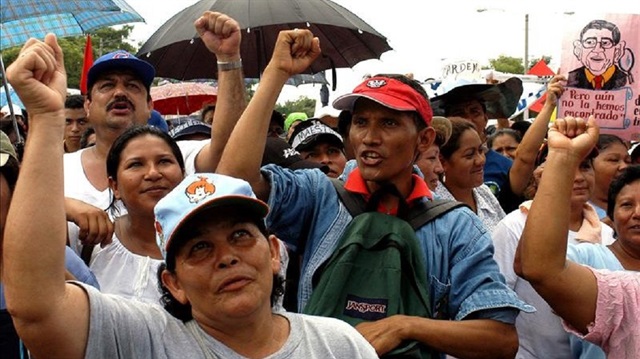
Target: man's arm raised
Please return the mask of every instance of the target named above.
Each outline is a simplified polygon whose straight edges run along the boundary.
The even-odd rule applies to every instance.
[[[65,127],[64,104],[66,93],[66,76],[62,52],[54,35],[48,34],[44,42],[33,39],[28,40],[17,59],[7,70],[7,77],[22,100],[30,116],[30,129],[22,165],[9,212],[4,240],[3,263],[3,281],[7,305],[19,335],[34,356],[42,358],[83,358],[88,336],[89,314],[87,294],[78,286],[65,284],[65,258],[66,224],[63,187],[63,149],[60,143]]]
[[[211,132],[211,141],[200,151],[195,160],[195,167],[197,172],[214,172],[220,160],[224,148],[235,125],[246,106],[245,87],[240,55],[241,33],[239,24],[233,19],[226,15],[216,12],[207,11],[199,18],[194,23],[196,30],[209,51],[216,55],[218,63],[240,63],[240,66],[229,69],[218,69],[218,93]]]
[[[280,92],[289,77],[305,70],[317,57],[320,53],[319,40],[308,30],[281,31],[277,40],[272,58],[264,72],[257,91],[236,125],[226,146],[217,171],[219,173],[243,179],[249,182],[257,196],[264,200],[268,199],[269,193],[269,185],[260,173],[260,166],[266,142],[266,136],[272,112]]]

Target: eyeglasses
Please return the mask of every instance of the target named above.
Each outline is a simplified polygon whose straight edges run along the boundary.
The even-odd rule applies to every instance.
[[[592,37],[581,40],[581,43],[584,48],[590,49],[595,48],[598,43],[600,43],[601,48],[606,49],[612,48],[614,45],[614,41],[610,38],[601,38],[599,42],[597,38]]]

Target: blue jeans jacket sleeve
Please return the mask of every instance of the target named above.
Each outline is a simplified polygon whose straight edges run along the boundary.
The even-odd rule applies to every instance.
[[[86,265],[82,260],[72,249],[65,245],[65,266],[68,271],[79,281],[85,283],[94,287],[100,289],[99,284],[94,274]]]
[[[437,317],[460,320],[474,313],[482,312],[482,317],[498,308],[513,308],[512,314],[494,318],[512,324],[519,310],[531,311],[535,309],[523,302],[506,284],[497,264],[493,258],[493,245],[489,235],[478,217],[466,208],[458,208],[419,229],[417,233],[426,258],[426,266],[430,283],[432,301]]]
[[[418,229],[417,234],[424,252],[434,317],[460,320],[475,312],[480,317],[513,323],[519,310],[534,310],[520,300],[512,290],[508,288],[493,258],[493,247],[489,236],[479,219],[467,209],[457,209]],[[312,276],[334,251],[342,234],[352,218],[340,201],[333,186],[326,176],[319,170],[303,170],[293,171],[273,165],[262,167],[262,172],[271,183],[271,192],[269,198],[270,213],[267,218],[267,225],[284,241],[294,249],[300,246],[302,238],[307,238],[303,258],[298,295],[299,309],[303,308],[312,293]]]

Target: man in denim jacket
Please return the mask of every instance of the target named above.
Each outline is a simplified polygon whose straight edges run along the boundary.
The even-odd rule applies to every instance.
[[[396,347],[404,340],[418,340],[440,352],[459,357],[513,358],[519,345],[514,323],[520,310],[532,310],[507,287],[494,259],[490,236],[478,218],[465,207],[452,211],[419,229],[416,233],[424,253],[433,314],[433,319],[396,315],[377,321],[360,324],[356,327],[381,355]],[[246,179],[258,197],[268,202],[271,209],[267,219],[269,227],[294,249],[306,237],[298,296],[299,309],[303,308],[312,293],[312,278],[320,266],[329,258],[352,217],[340,201],[331,182],[321,171],[284,169],[273,165],[260,166],[270,115],[282,86],[289,77],[306,69],[320,53],[319,41],[307,30],[281,31],[270,63],[265,70],[258,90],[235,127],[225,149],[217,172]],[[333,107],[353,113],[348,135],[356,157],[357,167],[345,175],[345,189],[364,195],[365,201],[382,186],[394,185],[409,205],[430,200],[432,195],[423,179],[412,173],[414,162],[420,152],[430,146],[436,132],[429,126],[432,114],[427,95],[419,84],[402,76],[383,75],[367,79],[350,94],[337,98]],[[399,198],[391,195],[382,196],[378,210],[391,215],[396,214]]]

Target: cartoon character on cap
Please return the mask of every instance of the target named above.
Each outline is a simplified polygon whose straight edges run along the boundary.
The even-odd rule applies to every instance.
[[[186,187],[185,193],[189,199],[190,203],[197,203],[201,201],[208,196],[215,193],[215,187],[212,183],[208,181],[206,177],[200,177],[197,181],[192,182],[191,184]]]

